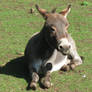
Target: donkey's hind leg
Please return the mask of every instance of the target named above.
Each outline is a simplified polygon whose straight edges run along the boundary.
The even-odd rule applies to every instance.
[[[72,58],[70,64],[75,64],[75,66],[81,65],[82,64],[82,60],[77,51],[76,49],[75,51],[73,50],[74,51],[71,50],[70,54]]]
[[[70,58],[71,62],[70,64],[72,65],[72,64],[76,66],[81,65],[83,61],[82,60],[82,59],[79,55],[77,51],[76,45],[73,39],[71,37],[71,43],[70,41],[71,45],[69,56],[72,58]]]
[[[79,55],[76,49],[74,49],[70,51],[70,57],[67,58],[70,60],[70,63],[69,64],[67,64],[67,67],[69,67],[69,69],[74,70],[75,67],[82,64],[82,58]],[[71,57],[71,58],[70,58]]]
[[[71,63],[74,63],[76,67],[77,66],[82,64],[82,60],[77,51],[77,50],[75,42],[69,34],[69,40],[71,44],[70,53],[69,54],[71,57],[70,61],[71,59]]]
[[[60,70],[65,71],[69,71],[70,70],[70,66],[69,65],[71,61],[67,58],[67,61],[65,65],[63,65],[63,68],[62,66]]]
[[[71,53],[70,53],[72,58],[68,58],[70,61],[71,62],[67,64],[66,67],[67,68],[69,69],[67,70],[74,70],[76,66],[77,66],[81,65],[83,61],[82,60],[82,59],[79,55],[76,50],[75,51],[71,51]]]
[[[72,54],[73,52],[71,52],[71,54],[72,56],[69,56],[67,60],[67,64],[62,67],[61,70],[65,71],[74,70],[76,66],[80,65],[80,64],[82,64],[82,61],[83,59],[81,58],[81,56],[78,55],[77,50],[75,54]],[[75,51],[74,51],[75,52]]]

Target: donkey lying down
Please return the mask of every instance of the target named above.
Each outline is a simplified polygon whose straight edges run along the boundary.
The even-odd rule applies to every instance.
[[[75,43],[71,36],[69,35],[67,30],[69,25],[67,18],[67,16],[70,11],[70,5],[64,10],[59,13],[55,13],[54,9],[52,12],[48,12],[44,9],[42,9],[36,5],[36,8],[43,17],[45,20],[44,26],[43,26],[42,30],[38,33],[32,36],[32,37],[29,41],[26,47],[25,52],[25,56],[26,62],[28,65],[29,72],[31,80],[30,87],[34,89],[36,89],[36,84],[39,80],[40,73],[41,74],[45,75],[44,76],[41,81],[44,87],[49,88],[51,86],[50,79],[50,73],[54,71],[59,71],[57,70],[64,69],[69,70],[69,68],[73,68],[78,65],[82,64],[82,61],[80,57],[77,52],[76,48]]]

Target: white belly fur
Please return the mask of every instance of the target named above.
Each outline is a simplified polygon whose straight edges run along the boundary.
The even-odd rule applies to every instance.
[[[57,71],[61,69],[61,66],[62,68],[65,64],[66,66],[67,60],[67,55],[64,59],[63,57],[63,61],[62,59],[58,64],[54,64],[50,72]]]
[[[64,65],[67,65],[68,61],[67,63],[68,59],[67,56],[62,55],[61,53],[59,54],[61,58],[59,59],[61,60],[57,60],[58,57],[57,54],[58,53],[56,49],[53,54],[50,58],[45,64],[46,66],[47,63],[51,63],[52,65],[52,69],[49,71],[51,72],[60,70]],[[40,60],[34,60],[33,66],[36,70],[38,73],[42,64],[42,60],[38,59]],[[39,62],[36,62],[37,61]]]
[[[62,55],[61,53],[56,50],[55,50],[53,54],[50,58],[46,63],[47,65],[47,63],[51,63],[52,65],[52,69],[49,71],[51,72],[60,70],[64,65],[68,65],[67,64],[68,59],[67,56]],[[58,55],[56,54],[59,54],[60,58],[61,59],[58,59]]]

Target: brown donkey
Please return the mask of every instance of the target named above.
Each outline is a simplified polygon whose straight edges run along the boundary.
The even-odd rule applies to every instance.
[[[77,52],[74,40],[72,38],[68,33],[67,28],[68,30],[69,24],[67,18],[67,16],[70,11],[71,5],[70,5],[64,10],[59,13],[55,13],[55,10],[51,11],[53,12],[48,12],[44,9],[42,9],[37,5],[36,4],[36,8],[43,17],[45,20],[44,26],[43,27],[41,31],[33,36],[32,37],[29,41],[26,47],[25,52],[25,56],[26,62],[28,65],[29,72],[31,81],[30,83],[30,87],[33,89],[36,89],[36,84],[39,80],[40,73],[41,74],[45,75],[44,76],[41,81],[44,87],[48,88],[51,87],[50,77],[50,73],[54,71],[57,71],[61,69],[73,68],[78,65],[82,64],[82,61],[80,57]]]

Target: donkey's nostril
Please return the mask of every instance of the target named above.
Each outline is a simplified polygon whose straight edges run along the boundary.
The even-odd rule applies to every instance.
[[[71,48],[70,44],[69,47],[70,48]]]
[[[60,45],[60,49],[63,49],[62,45],[61,47]]]

